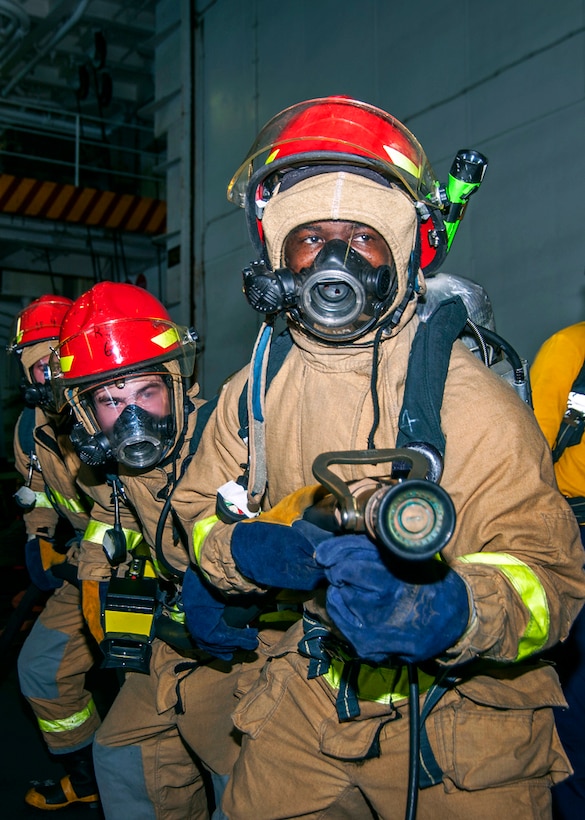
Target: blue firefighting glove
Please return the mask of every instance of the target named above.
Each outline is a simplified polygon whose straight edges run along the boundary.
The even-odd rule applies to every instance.
[[[463,579],[443,562],[434,559],[424,562],[386,562],[377,546],[366,535],[342,535],[321,543],[317,549],[317,560],[324,568],[330,586],[327,590],[327,610],[335,624],[363,660],[380,663],[393,659],[409,662],[419,662],[436,657],[455,644],[467,627],[470,612],[467,587]]]
[[[50,568],[66,561],[66,555],[55,551],[55,543],[52,538],[42,535],[38,535],[29,539],[25,545],[25,561],[31,580],[40,590],[47,591],[53,590],[62,586],[63,580],[54,576]]]
[[[237,523],[234,527],[231,539],[231,553],[239,571],[246,577],[263,586],[300,590],[311,590],[317,587],[325,578],[322,568],[315,562],[315,548],[323,540],[330,538],[332,534],[302,519],[303,512],[324,492],[320,484],[303,488],[287,496],[271,509],[258,517]]]
[[[257,629],[250,627],[237,627],[228,625],[225,618],[229,603],[204,580],[200,572],[190,566],[184,576],[182,590],[182,600],[188,629],[198,647],[217,658],[228,661],[232,659],[234,651],[239,649],[254,650],[258,645]]]

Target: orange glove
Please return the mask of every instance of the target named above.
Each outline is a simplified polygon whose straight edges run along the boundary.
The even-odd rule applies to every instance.
[[[41,560],[43,568],[46,571],[53,567],[65,562],[67,555],[57,551],[53,540],[42,536],[38,536]]]
[[[261,521],[267,523],[282,524],[290,526],[295,522],[303,518],[304,511],[319,501],[327,494],[327,490],[320,484],[317,484],[303,487],[286,496],[273,507],[269,510],[261,513],[259,517],[248,519],[241,523],[249,523]]]
[[[103,617],[102,616],[109,581],[83,580],[81,584],[82,612],[92,634],[99,645],[104,639]]]

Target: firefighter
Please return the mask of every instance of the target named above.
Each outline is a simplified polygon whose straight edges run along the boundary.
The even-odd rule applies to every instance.
[[[397,818],[418,805],[418,818],[549,818],[551,784],[566,777],[571,769],[556,733],[551,706],[564,703],[555,671],[533,655],[565,638],[585,596],[581,546],[575,520],[555,486],[550,454],[528,406],[456,338],[467,316],[458,298],[446,299],[425,324],[416,315],[417,300],[425,288],[424,272],[443,262],[445,247],[444,209],[432,169],[418,141],[402,124],[381,109],[343,96],[300,102],[273,118],[261,132],[228,188],[228,198],[244,207],[258,259],[244,271],[244,290],[249,302],[266,316],[250,364],[225,385],[196,452],[174,494],[173,507],[190,539],[192,561],[224,595],[283,589],[305,590],[304,616],[273,649],[260,677],[238,703],[233,722],[243,734],[242,749],[224,796],[223,809],[231,820],[314,817]],[[380,482],[386,498],[398,498],[388,515],[389,537],[357,525],[351,487],[359,479]],[[275,372],[271,364],[273,319],[286,315],[290,345]],[[337,505],[335,515],[319,520],[314,504],[328,488]],[[419,689],[421,720],[420,754],[409,764],[410,737],[415,741],[419,718],[410,719]],[[208,629],[216,615],[190,617],[190,600],[183,599],[192,634]],[[334,481],[323,467],[322,454],[337,456]],[[244,483],[247,502],[226,507]],[[420,557],[416,551],[427,542],[440,558]],[[247,398],[247,426],[242,425],[242,395]],[[413,790],[408,789],[409,773],[418,768]],[[409,480],[417,489],[413,502],[407,497]],[[378,458],[392,449],[391,467]],[[424,456],[425,471],[412,453]]]
[[[190,385],[195,361],[196,334],[175,324],[159,300],[135,285],[101,282],[79,298],[63,323],[58,351],[52,359],[53,379],[59,406],[68,401],[77,420],[73,433],[76,448],[84,461],[107,466],[111,488],[118,498],[113,510],[108,498],[98,496],[82,545],[79,573],[82,580],[85,614],[109,664],[125,670],[125,682],[94,742],[94,761],[107,820],[131,816],[169,820],[209,816],[200,760],[218,803],[239,749],[239,736],[233,729],[230,714],[243,660],[249,670],[260,664],[255,630],[222,624],[218,648],[213,635],[195,645],[185,627],[180,588],[189,557],[167,503],[194,446],[208,407],[198,397],[198,384]],[[128,598],[130,577],[135,591],[143,596],[156,578],[150,625],[138,633],[131,625],[136,605]],[[126,510],[132,510],[140,523],[141,539],[126,531]],[[225,648],[233,633],[234,647]],[[214,818],[224,817],[217,808]],[[242,647],[233,659],[233,650]]]
[[[585,443],[582,438],[585,425],[585,321],[558,330],[541,345],[532,365],[532,389],[535,415],[552,450],[556,476],[559,488],[573,510],[579,526],[581,541],[585,546]],[[553,649],[549,656],[556,664],[569,708],[556,710],[557,728],[574,770],[572,775],[553,789],[553,813],[556,820],[567,820],[581,815],[585,809],[585,757],[582,741],[585,712],[583,700],[583,688],[585,684],[585,610],[576,619],[566,643]]]
[[[52,401],[48,364],[51,348],[58,344],[60,324],[72,301],[62,296],[44,295],[30,303],[17,316],[14,336],[8,350],[18,358],[22,371],[25,406],[17,422],[14,438],[15,463],[25,482],[15,496],[22,507],[26,531],[25,558],[31,580],[40,589],[51,594],[19,653],[18,672],[21,690],[31,706],[48,749],[63,766],[66,773],[58,782],[47,780],[35,781],[25,796],[25,802],[42,810],[57,810],[75,803],[97,803],[98,797],[91,756],[91,743],[101,721],[92,694],[86,687],[85,677],[97,658],[97,647],[86,628],[80,609],[80,596],[76,581],[79,542],[89,520],[90,502],[76,483],[80,470],[84,470],[69,440],[72,418],[69,410],[58,414]]]

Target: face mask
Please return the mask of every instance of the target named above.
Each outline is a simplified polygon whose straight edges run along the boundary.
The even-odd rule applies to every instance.
[[[25,404],[30,407],[34,407],[38,406],[47,411],[52,412],[56,412],[53,393],[50,382],[50,372],[49,367],[46,363],[43,368],[45,378],[43,382],[37,381],[33,376],[32,367],[30,371],[30,379],[25,381],[21,385],[21,391]]]
[[[174,421],[171,415],[160,418],[153,415],[136,405],[128,405],[116,420],[111,432],[107,435],[102,431],[90,435],[81,423],[76,424],[71,434],[71,440],[82,461],[94,467],[113,460],[133,469],[143,470],[154,466],[161,460],[172,445],[174,438]]]
[[[34,407],[39,406],[45,410],[56,412],[51,385],[48,383],[41,384],[36,382],[32,383],[24,382],[21,386],[21,390],[25,404],[30,407]]]
[[[397,291],[397,280],[395,270],[386,264],[375,268],[363,257],[340,239],[333,239],[325,244],[310,267],[295,275],[286,268],[271,272],[261,263],[255,263],[244,271],[244,292],[252,307],[265,314],[289,313],[292,319],[314,336],[324,341],[341,343],[352,341],[368,332],[393,302]]]
[[[109,438],[115,460],[131,468],[142,469],[153,466],[160,461],[172,443],[174,432],[174,426],[172,416],[167,416],[160,418],[153,415],[137,405],[130,405],[125,408],[116,421]]]

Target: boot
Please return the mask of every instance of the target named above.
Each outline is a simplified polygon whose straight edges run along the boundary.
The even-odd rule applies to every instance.
[[[98,790],[93,768],[92,747],[89,745],[74,752],[58,755],[59,760],[62,764],[67,774],[58,782],[51,781],[35,782],[24,797],[26,803],[39,809],[50,811],[58,810],[66,807],[73,803],[85,803],[97,807],[99,800]]]

